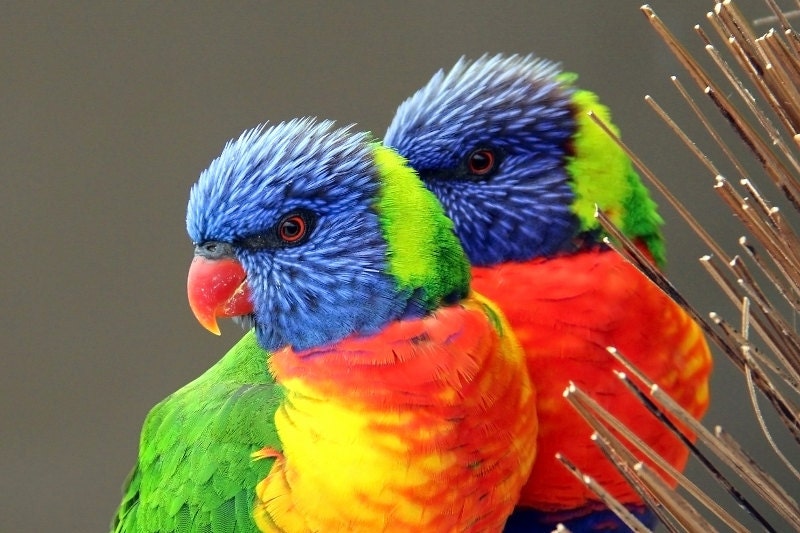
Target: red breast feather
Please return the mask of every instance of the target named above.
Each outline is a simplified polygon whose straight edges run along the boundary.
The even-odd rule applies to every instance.
[[[473,287],[497,302],[508,318],[526,352],[528,368],[538,395],[537,406],[539,421],[538,454],[532,473],[522,493],[520,504],[546,511],[575,508],[597,499],[553,457],[560,451],[606,487],[624,503],[639,502],[639,498],[590,440],[591,429],[561,396],[570,379],[587,391],[680,470],[686,465],[688,452],[625,388],[609,369],[616,364],[604,348],[614,345],[693,415],[701,418],[708,406],[708,380],[711,369],[711,357],[700,328],[671,300],[614,251],[592,251],[553,259],[505,264],[489,268],[473,267]]]

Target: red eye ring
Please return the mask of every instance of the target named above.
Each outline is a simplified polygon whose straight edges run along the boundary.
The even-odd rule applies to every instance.
[[[494,170],[496,163],[496,158],[494,153],[492,150],[484,148],[479,148],[470,153],[467,159],[467,166],[470,173],[475,175],[482,176],[487,174]]]
[[[278,235],[280,239],[286,243],[295,243],[302,239],[306,234],[308,227],[304,218],[298,214],[286,216],[278,225]]]

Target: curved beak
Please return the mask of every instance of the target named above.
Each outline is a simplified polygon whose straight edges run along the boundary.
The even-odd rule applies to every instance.
[[[200,256],[194,256],[188,273],[187,288],[189,303],[194,315],[203,327],[216,335],[220,335],[220,331],[217,321],[217,317],[233,317],[253,313],[253,306],[250,300],[249,288],[246,282],[246,274],[241,264],[235,259],[228,257],[213,259]]]

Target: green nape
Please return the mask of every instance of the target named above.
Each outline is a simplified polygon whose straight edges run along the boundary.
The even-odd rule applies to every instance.
[[[281,449],[274,424],[274,414],[282,397],[282,391],[267,370],[268,354],[260,347],[252,330],[244,336],[220,361],[198,378],[171,395],[154,407],[147,416],[141,437],[138,461],[123,490],[123,499],[112,524],[113,532],[159,532],[163,533],[204,532],[225,533],[258,531],[252,518],[256,484],[267,475],[274,461],[270,459],[252,460],[251,453],[266,446]]]
[[[572,95],[572,102],[575,109],[576,130],[572,145],[573,154],[569,156],[566,168],[571,177],[575,198],[572,208],[580,222],[582,231],[592,231],[600,228],[595,215],[595,206],[599,207],[629,238],[641,240],[647,247],[656,263],[661,267],[665,262],[665,248],[660,229],[664,222],[657,210],[657,206],[634,169],[630,159],[614,140],[609,137],[586,113],[592,111],[619,136],[618,129],[612,123],[609,109],[600,102],[595,94],[585,90],[575,89]],[[570,73],[565,73],[558,78],[564,85],[571,85],[577,77]]]
[[[452,223],[434,195],[426,189],[414,170],[409,166],[404,158],[390,148],[374,143],[374,156],[381,180],[381,189],[377,207],[383,233],[387,243],[389,258],[389,271],[396,279],[400,290],[412,293],[421,291],[428,311],[442,305],[443,299],[462,298],[468,293],[470,280],[469,262],[454,232]]]

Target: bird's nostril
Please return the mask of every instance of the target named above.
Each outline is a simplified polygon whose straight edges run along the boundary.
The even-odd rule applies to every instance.
[[[233,256],[233,248],[230,244],[217,241],[208,241],[195,245],[195,255],[207,258],[208,259],[219,259],[225,257]]]

